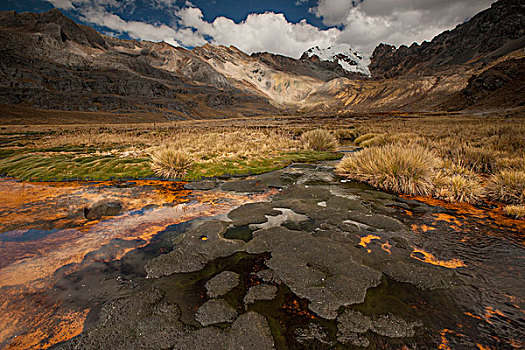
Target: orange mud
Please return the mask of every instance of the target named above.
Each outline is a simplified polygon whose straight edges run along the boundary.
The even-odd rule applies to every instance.
[[[172,225],[200,217],[207,217],[225,213],[235,207],[248,202],[266,200],[271,193],[250,196],[220,191],[194,192],[182,189],[182,183],[158,181],[132,181],[130,187],[116,187],[114,182],[104,182],[30,183],[0,180],[0,238],[0,275],[0,348],[15,349],[41,349],[69,339],[80,333],[89,309],[76,310],[63,306],[46,296],[57,281],[66,274],[78,270],[81,264],[119,259],[131,250],[147,245],[155,235]],[[83,216],[70,216],[71,205],[78,211],[81,204],[88,205],[107,198],[117,199],[123,203],[125,214],[99,221],[88,222]],[[32,226],[32,222],[48,221],[52,224],[57,223],[58,230],[32,240],[17,240]],[[110,255],[98,251],[101,247],[116,239],[133,242],[132,246],[123,246],[113,243]],[[28,229],[3,233],[5,228],[20,225]],[[133,212],[152,204],[157,206],[142,212]],[[66,224],[67,229],[60,229]],[[89,254],[89,261],[85,258]],[[168,206],[163,204],[174,203]]]
[[[317,318],[315,314],[311,313],[306,307],[302,306],[301,305],[299,301],[295,299],[291,299],[293,300],[286,300],[282,308],[295,315],[305,316],[311,319],[315,319]]]
[[[411,257],[420,261],[434,265],[441,266],[446,268],[453,269],[460,267],[464,267],[468,266],[465,263],[458,259],[445,260],[441,260],[437,259],[434,255],[418,248],[414,248],[413,252],[411,253]],[[418,253],[424,256],[422,257],[415,255]]]
[[[432,206],[439,206],[450,210],[454,210],[459,216],[461,218],[465,218],[465,216],[472,216],[481,219],[490,219],[486,223],[500,228],[505,227],[511,228],[525,233],[525,220],[514,219],[505,215],[503,210],[504,204],[492,202],[487,203],[497,207],[494,209],[487,209],[479,208],[471,204],[465,203],[449,203],[434,198],[417,196],[400,195],[400,197],[411,200],[416,200]],[[441,220],[461,226],[462,222],[455,217],[441,213],[439,214],[435,214],[437,220]]]
[[[508,319],[506,315],[501,311],[490,306],[485,307],[485,314],[481,316],[478,316],[473,314],[469,312],[465,312],[464,314],[473,318],[484,321],[490,324],[492,324],[492,323],[491,319],[496,315],[501,317],[505,319]]]
[[[441,342],[437,349],[444,350],[452,350],[452,349],[449,344],[449,342],[447,338],[447,334],[452,335],[458,337],[463,337],[464,335],[455,331],[448,329],[444,329],[440,331],[440,334]]]
[[[115,188],[118,183],[113,181],[91,182],[76,181],[72,182],[42,182],[38,183],[22,182],[4,179],[0,181],[0,232],[5,232],[11,227],[21,227],[29,222],[44,221],[53,222],[53,229],[59,229],[74,225],[78,230],[85,231],[92,227],[96,221],[86,219],[81,215],[73,215],[81,212],[83,208],[104,199],[116,199],[122,202],[124,211],[129,211],[142,208],[147,205],[158,205],[175,202],[179,203],[187,201],[186,197],[192,192],[183,188],[183,182],[154,181],[148,180],[130,181],[130,187],[122,188],[117,192]],[[150,188],[146,195],[134,196],[134,191],[138,188]],[[59,205],[66,199],[76,205]],[[86,192],[86,187],[93,190]]]
[[[378,236],[374,235],[366,235],[368,236],[361,237],[360,240],[359,245],[365,248],[365,250],[366,248],[368,253],[371,253],[371,250],[367,247],[371,242],[373,240],[378,240],[382,239]]]
[[[360,237],[360,241],[358,244],[366,249],[369,254],[372,252],[370,248],[368,248],[368,245],[374,240],[381,240],[381,237],[374,235],[369,234],[369,235],[362,237]],[[379,243],[380,246],[382,250],[383,250],[389,254],[391,254],[391,251],[392,245],[387,241],[383,243]]]

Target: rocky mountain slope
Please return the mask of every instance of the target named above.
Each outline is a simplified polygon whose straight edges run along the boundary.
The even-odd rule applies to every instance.
[[[357,52],[349,45],[340,45],[325,49],[311,48],[299,59],[267,53],[246,54],[234,47],[207,45],[189,50],[164,43],[118,39],[106,36],[89,27],[77,24],[56,10],[41,14],[8,12],[0,12],[0,108],[8,123],[10,117],[23,115],[67,111],[115,115],[121,120],[177,120],[195,118],[220,118],[301,111],[307,113],[383,110],[419,110],[515,107],[523,100],[522,88],[512,89],[523,81],[522,77],[525,36],[525,0],[501,0],[455,29],[440,34],[429,43],[397,48],[383,44],[377,47],[368,66],[367,57]]]
[[[373,77],[379,78],[392,78],[404,75],[433,75],[438,71],[457,65],[472,64],[481,61],[487,62],[510,53],[524,47],[525,41],[525,0],[501,0],[496,2],[488,9],[479,13],[467,22],[458,25],[455,29],[441,33],[430,42],[424,42],[420,45],[414,43],[410,47],[402,46],[397,49],[392,45],[381,44],[374,50],[369,68]]]

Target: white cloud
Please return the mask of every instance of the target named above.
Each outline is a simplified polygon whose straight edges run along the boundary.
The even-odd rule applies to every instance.
[[[50,3],[55,7],[59,9],[66,10],[70,10],[75,8],[70,0],[46,0]]]
[[[182,28],[177,30],[165,24],[152,24],[135,21],[126,21],[116,15],[99,8],[95,10],[90,10],[84,11],[82,17],[84,21],[108,28],[119,33],[125,33],[135,39],[152,41],[157,42],[163,41],[175,46],[183,45],[184,46],[197,46],[206,44],[207,42],[199,33],[195,33],[191,28]]]
[[[330,26],[337,25],[342,25],[343,29],[337,41],[343,43],[349,43],[354,45],[359,49],[370,52],[381,42],[397,45],[403,44],[409,45],[413,42],[421,42],[425,40],[430,40],[436,35],[443,31],[454,27],[484,9],[489,7],[494,0],[368,0],[361,1],[338,0],[319,0],[317,6],[309,10],[322,19],[325,24]]]
[[[213,37],[212,42],[216,44],[229,45],[234,45],[248,54],[260,51],[266,51],[298,58],[306,50],[316,45],[327,46],[335,42],[340,33],[338,29],[334,28],[323,30],[309,24],[304,20],[298,23],[290,23],[282,13],[267,12],[262,14],[249,14],[244,22],[236,23],[227,17],[218,17],[212,22],[208,22],[203,19],[203,15],[200,9],[195,7],[187,7],[175,11],[180,20],[180,24],[187,28],[194,28],[199,35]]]
[[[164,24],[158,25],[154,25],[142,22],[132,21],[126,21],[114,14],[109,13],[104,10],[97,9],[85,11],[82,15],[83,21],[105,27],[119,33],[125,33],[133,38],[142,40],[159,41],[164,41],[176,46],[179,46],[175,40],[177,33],[174,29]]]
[[[187,0],[181,9],[175,0],[147,0],[150,6],[167,11],[175,15],[172,25],[125,20],[116,14],[135,6],[134,0],[46,0],[58,8],[76,12],[86,22],[105,27],[117,33],[125,33],[134,39],[157,41],[165,41],[173,45],[180,45],[190,47],[202,45],[209,41],[215,44],[233,45],[248,53],[263,51],[295,57],[299,57],[304,51],[314,46],[326,47],[336,43],[348,43],[363,51],[370,53],[381,42],[392,44],[397,46],[431,39],[442,31],[452,28],[490,5],[493,0],[318,0],[316,6],[309,10],[323,20],[324,24],[332,28],[324,30],[309,24],[304,20],[297,23],[290,23],[283,14],[270,12],[249,14],[244,21],[237,23],[226,17],[218,17],[211,23],[204,19],[202,11]],[[299,5],[307,0],[296,0]]]

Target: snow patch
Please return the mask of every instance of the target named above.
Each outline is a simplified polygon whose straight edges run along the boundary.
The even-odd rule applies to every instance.
[[[365,53],[358,51],[348,44],[338,44],[325,48],[321,48],[318,46],[311,48],[304,53],[308,57],[318,56],[319,60],[336,62],[344,69],[349,72],[359,73],[370,76],[370,72],[368,66],[370,63],[370,57]]]

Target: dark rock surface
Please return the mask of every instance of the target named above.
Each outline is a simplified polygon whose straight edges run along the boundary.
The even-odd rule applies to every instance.
[[[525,99],[516,99],[516,96],[525,96],[525,58],[506,60],[484,71],[480,74],[474,75],[468,80],[468,85],[462,90],[439,106],[449,110],[478,109],[489,108],[493,106],[507,107],[522,106],[525,104]]]
[[[272,252],[272,258],[266,263],[288,287],[297,295],[310,301],[309,308],[321,317],[328,319],[333,319],[337,317],[337,310],[342,306],[363,302],[367,289],[378,284],[381,277],[381,273],[355,262],[349,252],[339,244],[327,239],[317,239],[307,232],[293,231],[284,228],[274,228],[255,232],[253,240],[248,243],[247,252],[254,254],[268,252]]]
[[[268,188],[263,182],[257,179],[248,179],[246,180],[240,180],[227,182],[221,185],[220,188],[225,191],[231,191],[243,193],[260,193],[265,192]]]
[[[224,271],[215,276],[210,280],[206,283],[205,288],[206,288],[208,297],[213,298],[224,295],[234,288],[239,284],[239,276],[237,273],[229,271]]]
[[[274,342],[267,321],[263,316],[254,312],[247,312],[236,319],[229,330],[222,330],[215,327],[197,328],[186,325],[180,321],[180,311],[178,307],[162,301],[164,294],[156,288],[134,296],[116,300],[106,304],[101,311],[100,320],[95,326],[69,341],[55,347],[59,349],[106,349],[110,350],[124,349],[171,349],[190,350],[229,349],[233,350],[242,349],[274,349]],[[208,314],[211,319],[218,319],[214,315]]]
[[[84,208],[84,214],[85,218],[91,220],[95,220],[99,219],[103,217],[112,216],[116,216],[122,213],[123,207],[121,202],[113,200],[108,199],[97,202],[88,208]]]
[[[204,180],[200,181],[191,182],[184,184],[184,188],[188,189],[189,190],[209,190],[213,189],[218,186],[218,181],[214,180]]]
[[[205,327],[211,325],[221,323],[231,323],[236,319],[237,315],[237,311],[230,306],[225,300],[219,299],[211,299],[203,304],[197,311],[195,316],[195,320]]]
[[[233,210],[228,214],[228,218],[232,220],[235,226],[243,226],[251,224],[260,224],[268,221],[267,215],[279,215],[280,212],[274,210],[272,204],[264,202],[260,203],[253,203],[247,204]]]
[[[175,248],[170,253],[162,255],[148,262],[145,268],[149,278],[156,278],[173,274],[197,271],[201,269],[209,262],[220,257],[224,257],[232,255],[233,253],[245,250],[245,243],[242,241],[225,239],[222,235],[224,233],[226,225],[219,221],[213,220],[207,222],[184,235],[178,237],[175,241]]]
[[[328,333],[324,328],[317,324],[313,323],[309,323],[307,328],[298,328],[295,333],[298,344],[302,344],[313,341],[316,341],[322,344],[330,345],[333,343],[329,339]]]
[[[243,300],[245,305],[248,305],[261,300],[271,300],[275,298],[277,291],[277,287],[273,285],[265,284],[261,284],[250,287]]]
[[[381,315],[373,317],[369,317],[364,315],[358,311],[347,309],[337,318],[338,330],[337,337],[338,341],[344,344],[349,344],[361,347],[368,347],[370,342],[364,333],[371,331],[382,336],[393,338],[398,338],[413,337],[415,334],[415,328],[422,325],[416,322],[409,323],[404,320],[391,314]]]

